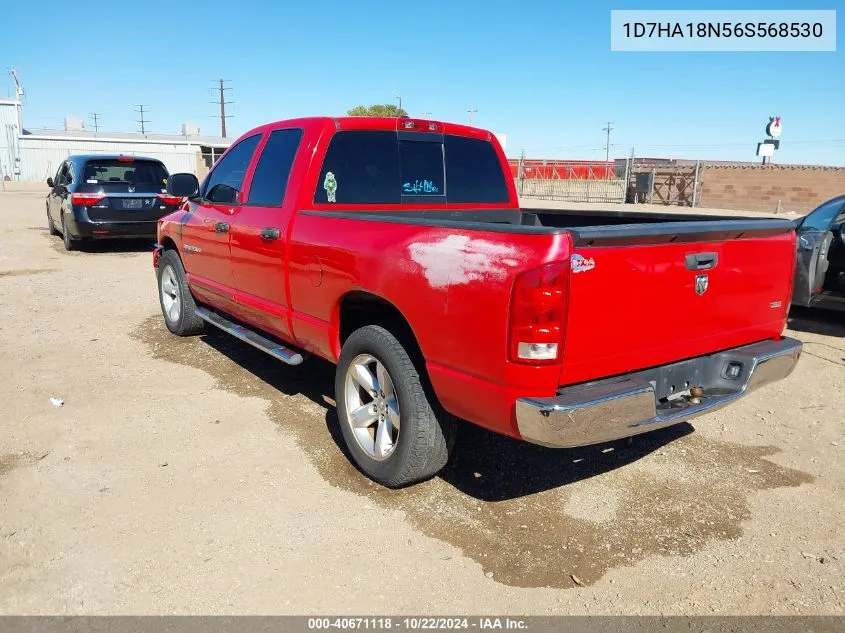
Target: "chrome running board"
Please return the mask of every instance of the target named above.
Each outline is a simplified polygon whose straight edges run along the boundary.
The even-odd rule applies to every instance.
[[[196,315],[208,323],[220,329],[287,364],[292,365],[300,365],[303,361],[303,356],[299,353],[294,351],[275,341],[271,340],[260,334],[241,325],[235,323],[216,313],[203,308],[196,308]]]

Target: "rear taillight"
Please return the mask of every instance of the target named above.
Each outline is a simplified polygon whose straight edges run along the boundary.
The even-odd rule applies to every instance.
[[[567,263],[553,263],[522,274],[515,280],[511,302],[509,341],[510,359],[515,362],[532,363],[553,363],[559,360],[563,340],[566,296],[569,270]]]
[[[71,196],[71,203],[74,204],[84,206],[90,206],[95,205],[102,200],[105,196],[99,193],[73,193]]]
[[[167,194],[157,194],[157,198],[164,204],[169,205],[176,205],[182,202],[183,198],[179,196],[175,196]]]

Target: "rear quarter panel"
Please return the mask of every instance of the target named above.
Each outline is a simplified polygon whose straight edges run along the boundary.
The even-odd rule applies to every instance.
[[[357,290],[367,291],[393,304],[409,322],[425,358],[433,386],[443,406],[452,413],[502,433],[516,435],[511,412],[516,395],[553,395],[560,371],[559,366],[533,366],[509,363],[507,350],[509,308],[512,285],[516,274],[549,261],[568,260],[568,235],[532,235],[433,227],[424,225],[329,217],[316,212],[300,212],[292,229],[289,253],[289,277],[294,335],[301,346],[336,362],[339,354],[339,307],[345,294]]]

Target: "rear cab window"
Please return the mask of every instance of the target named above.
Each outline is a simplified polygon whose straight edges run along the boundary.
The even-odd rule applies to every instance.
[[[79,192],[130,193],[161,193],[165,190],[168,173],[163,164],[158,161],[143,159],[91,159],[85,163],[78,186]]]
[[[505,204],[510,202],[506,177],[495,149],[489,141],[453,135],[433,134],[422,132],[368,131],[351,130],[336,132],[329,144],[314,195],[314,203],[361,204],[428,204],[436,205],[452,203]]]

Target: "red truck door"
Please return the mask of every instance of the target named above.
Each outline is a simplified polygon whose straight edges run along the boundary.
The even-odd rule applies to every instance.
[[[256,134],[240,141],[227,152],[213,168],[201,188],[200,198],[183,225],[182,241],[184,262],[189,282],[194,293],[203,301],[228,312],[235,313],[230,250],[231,226],[240,207],[240,193],[247,170],[261,135]]]
[[[234,219],[231,232],[231,253],[232,269],[238,313],[243,319],[264,330],[288,339],[292,338],[289,316],[285,256],[288,238],[287,231],[294,205],[293,196],[286,196],[287,184],[303,131],[297,128],[275,130],[269,133],[259,155],[243,205]]]

